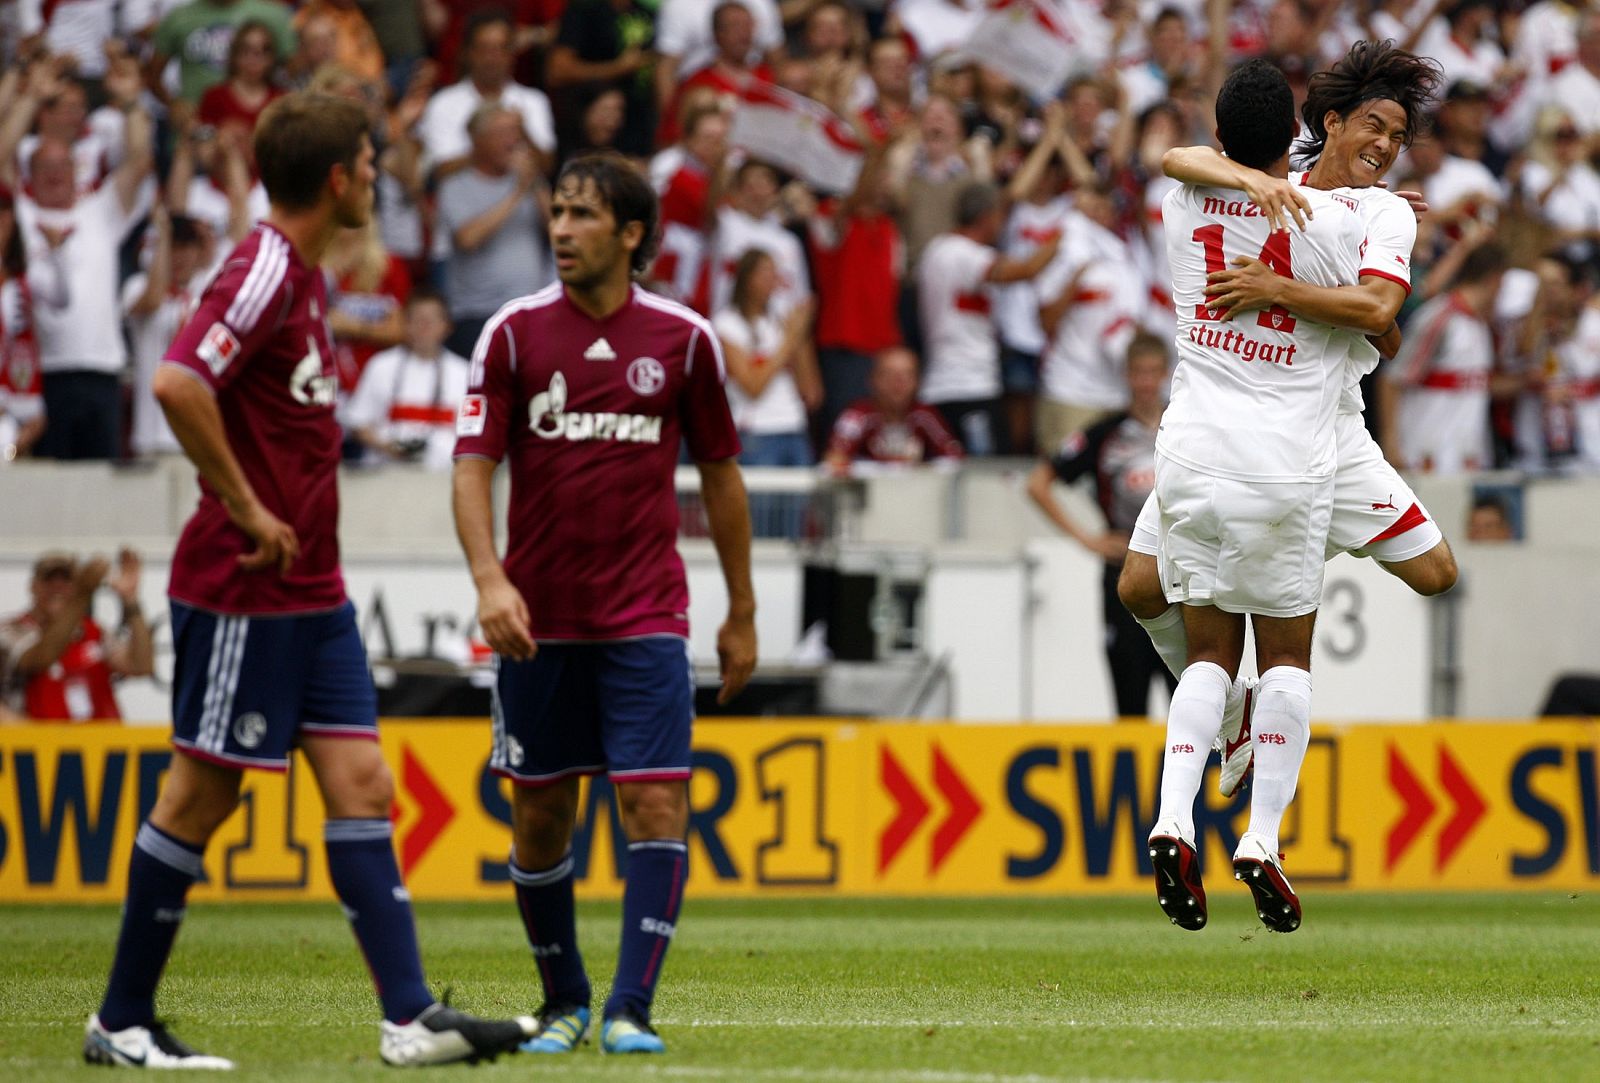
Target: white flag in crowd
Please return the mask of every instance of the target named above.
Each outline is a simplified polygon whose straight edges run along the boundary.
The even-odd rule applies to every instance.
[[[1071,9],[1047,0],[996,0],[979,22],[961,52],[1002,73],[1038,100],[1056,96],[1071,75],[1085,66],[1086,54],[1093,54],[1096,44],[1085,40]]]
[[[853,190],[864,159],[864,149],[847,124],[820,103],[770,84],[751,81],[746,85],[734,114],[729,141],[754,157],[790,172],[824,192],[843,193]]]

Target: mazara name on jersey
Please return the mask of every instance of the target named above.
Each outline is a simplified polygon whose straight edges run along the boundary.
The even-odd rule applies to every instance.
[[[1233,353],[1247,362],[1258,361],[1292,367],[1297,346],[1293,343],[1285,344],[1266,343],[1252,338],[1233,328],[1208,327],[1197,324],[1189,327],[1188,338],[1197,345]]]
[[[570,441],[607,441],[660,444],[663,422],[662,416],[607,412],[566,412],[565,407],[567,395],[566,379],[558,370],[551,377],[548,390],[534,396],[529,405],[529,429],[536,435],[549,440],[564,439]]]
[[[1265,217],[1258,205],[1247,199],[1227,200],[1222,198],[1209,196],[1203,198],[1202,213],[1208,215],[1232,216],[1246,218],[1259,218]],[[1330,193],[1331,197],[1353,210],[1358,210],[1358,204],[1353,198],[1336,193]]]

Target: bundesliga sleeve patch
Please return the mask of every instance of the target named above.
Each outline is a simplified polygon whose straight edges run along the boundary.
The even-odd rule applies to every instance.
[[[484,432],[486,420],[486,400],[482,394],[469,394],[464,397],[459,408],[456,424],[456,435],[460,437],[481,436]]]
[[[197,349],[197,354],[207,365],[213,375],[219,376],[239,353],[240,343],[223,323],[217,321],[208,330],[203,337]]]

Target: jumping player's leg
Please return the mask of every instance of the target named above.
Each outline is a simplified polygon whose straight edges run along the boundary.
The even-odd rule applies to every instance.
[[[1315,611],[1293,618],[1253,618],[1260,681],[1256,689],[1253,717],[1254,773],[1249,824],[1234,855],[1235,876],[1252,888],[1260,918],[1273,931],[1290,932],[1299,926],[1301,914],[1299,899],[1283,873],[1279,859],[1279,832],[1283,816],[1293,799],[1309,741],[1311,689],[1310,658]]]

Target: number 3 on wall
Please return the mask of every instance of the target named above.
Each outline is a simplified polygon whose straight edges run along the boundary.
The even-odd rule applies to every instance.
[[[1224,225],[1213,224],[1195,229],[1191,239],[1202,245],[1207,275],[1224,271],[1226,267],[1224,248]],[[1271,232],[1257,257],[1280,276],[1293,279],[1292,259],[1288,232]],[[1294,332],[1297,320],[1285,308],[1276,305],[1257,314],[1257,326],[1280,332]],[[1225,317],[1202,303],[1195,306],[1194,317],[1199,320],[1218,321]]]

